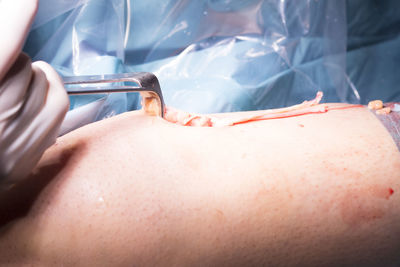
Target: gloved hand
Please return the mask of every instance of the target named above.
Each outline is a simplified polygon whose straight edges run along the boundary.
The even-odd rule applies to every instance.
[[[7,183],[12,183],[28,175],[39,160],[44,151],[55,142],[61,124],[69,106],[69,101],[61,79],[52,67],[44,62],[36,62],[32,64],[30,58],[21,51],[25,39],[36,12],[38,4],[38,0],[0,0],[0,185]]]

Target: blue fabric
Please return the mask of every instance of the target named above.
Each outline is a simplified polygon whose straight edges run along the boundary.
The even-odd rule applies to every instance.
[[[347,66],[346,70],[350,79],[361,96],[362,103],[366,103],[371,100],[376,99],[381,99],[385,102],[393,101],[400,102],[400,68],[400,1],[394,0],[377,1],[370,0],[366,1],[362,0],[348,0],[347,5],[348,34],[347,53]]]

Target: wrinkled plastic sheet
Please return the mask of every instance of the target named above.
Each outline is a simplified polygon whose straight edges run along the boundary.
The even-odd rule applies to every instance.
[[[105,74],[123,72],[147,71],[155,73],[159,79],[166,104],[189,112],[210,113],[274,108],[291,105],[314,97],[317,91],[324,91],[324,102],[334,102],[365,103],[374,98],[379,98],[385,101],[400,101],[399,74],[398,68],[400,56],[400,2],[389,0],[384,4],[369,0],[246,0],[207,0],[201,1],[179,0],[155,0],[139,1],[103,0],[59,1],[41,0],[39,11],[25,48],[34,60],[44,60],[50,63],[63,75]],[[91,120],[96,120],[141,107],[137,94],[109,94],[111,95],[77,96],[71,98],[71,110],[83,107],[82,114],[87,114],[91,110]],[[94,107],[88,110],[87,105]]]

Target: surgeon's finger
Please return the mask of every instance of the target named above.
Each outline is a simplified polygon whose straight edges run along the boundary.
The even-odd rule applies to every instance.
[[[16,116],[19,111],[22,107],[30,84],[32,75],[31,62],[29,57],[25,54],[21,53],[18,58],[2,81],[0,83],[0,124]]]
[[[42,154],[49,144],[44,133],[48,132],[48,127],[46,124],[40,125],[36,120],[45,104],[48,88],[48,84],[45,73],[38,68],[34,68],[31,82],[28,87],[26,95],[21,99],[22,105],[18,113],[7,121],[0,137],[1,163],[0,176],[7,174],[8,178],[13,180],[25,177],[32,170],[39,160]]]
[[[62,82],[56,71],[49,65],[43,62],[36,62],[32,64],[34,76],[29,90],[32,95],[27,99],[24,111],[32,110],[32,117],[25,113],[22,116],[23,123],[15,122],[14,133],[18,133],[18,140],[14,140],[14,148],[10,154],[15,156],[14,166],[20,165],[19,168],[11,168],[8,172],[9,174],[7,178],[11,182],[25,177],[35,166],[46,149],[54,143],[58,135],[61,124],[68,109],[69,101]],[[25,127],[20,129],[21,125],[25,125]]]
[[[58,121],[62,121],[65,115],[69,108],[69,99],[62,80],[56,71],[47,63],[42,61],[33,62],[33,66],[41,69],[45,73],[47,80],[49,84],[49,88],[46,100],[46,104],[45,108],[46,112],[51,113],[53,118]]]
[[[0,81],[4,77],[18,56],[22,48],[30,27],[38,8],[38,0],[0,0],[0,60]]]
[[[38,116],[45,105],[49,86],[45,73],[39,68],[32,66],[32,78],[24,96],[20,101],[23,103],[21,107],[14,117],[8,121],[4,130],[2,137],[3,142],[12,143],[12,139],[17,138],[24,141],[19,141],[18,144],[22,147],[32,146],[34,142],[36,142],[43,129],[47,128],[44,124],[41,129],[35,129],[33,122],[37,116]],[[21,149],[17,148],[20,152]]]
[[[44,150],[54,143],[59,133],[60,127],[69,108],[69,99],[61,79],[57,72],[47,63],[41,61],[33,63],[33,67],[41,69],[46,76],[48,84],[48,88],[45,100],[44,105],[32,123],[32,127],[36,127],[36,131],[41,133],[43,140],[41,143],[42,147],[38,147],[39,150]]]

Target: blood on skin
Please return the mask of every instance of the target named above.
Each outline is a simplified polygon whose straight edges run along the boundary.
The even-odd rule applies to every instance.
[[[389,194],[387,198],[388,199],[390,199],[388,198],[394,194],[394,190],[391,188],[388,189]]]
[[[352,227],[354,227],[377,220],[384,217],[388,208],[388,201],[394,193],[394,190],[390,187],[379,185],[373,185],[368,187],[351,189],[347,190],[341,199],[339,205],[341,215],[343,222]]]
[[[375,197],[382,198],[389,200],[392,195],[394,194],[394,190],[393,189],[389,187],[377,186],[372,186],[370,190]]]

